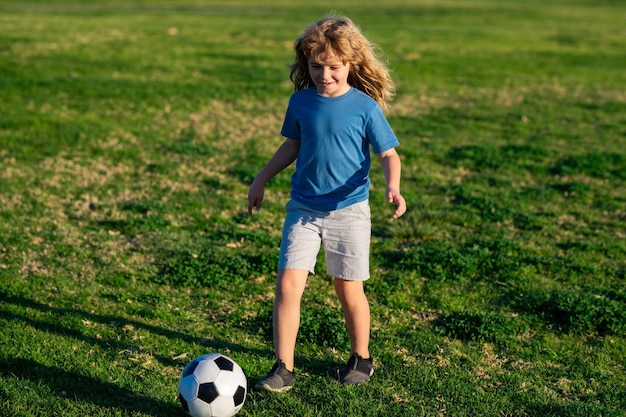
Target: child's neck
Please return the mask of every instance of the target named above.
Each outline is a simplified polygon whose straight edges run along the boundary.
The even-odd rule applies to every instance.
[[[336,91],[333,91],[331,94],[320,91],[316,88],[316,91],[319,95],[330,98],[336,98],[344,95],[350,91],[352,87],[350,85],[346,85],[346,87]]]

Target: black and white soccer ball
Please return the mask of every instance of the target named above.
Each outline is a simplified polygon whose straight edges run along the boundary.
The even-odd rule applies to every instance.
[[[247,392],[247,380],[241,367],[233,360],[223,355],[216,353],[211,353],[197,357],[184,368],[178,386],[178,398],[184,410],[192,417],[229,417],[235,415],[243,406]]]

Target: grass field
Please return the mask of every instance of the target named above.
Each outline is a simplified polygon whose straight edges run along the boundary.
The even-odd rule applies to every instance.
[[[269,183],[263,211],[247,215],[247,185],[281,142],[279,132],[291,85],[287,77],[293,42],[304,26],[332,10],[350,16],[387,54],[399,90],[387,117],[399,137],[408,214],[398,220],[391,219],[393,208],[383,200],[384,181],[379,165],[373,164],[371,201],[373,221],[372,276],[366,287],[372,310],[372,346],[377,371],[368,385],[343,387],[334,378],[335,369],[347,359],[348,343],[339,306],[320,257],[317,275],[308,280],[295,364],[299,377],[292,392],[275,396],[250,391],[240,416],[626,416],[626,99],[626,3],[614,0],[345,0],[310,2],[305,6],[287,0],[73,1],[1,1],[0,17],[0,416],[184,416],[175,391],[182,368],[195,356],[213,351],[229,355],[243,367],[251,385],[272,366],[271,309],[282,218],[289,191],[289,169]]]

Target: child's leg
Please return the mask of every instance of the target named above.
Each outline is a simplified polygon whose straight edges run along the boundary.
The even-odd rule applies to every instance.
[[[351,355],[356,353],[363,358],[369,358],[370,318],[370,307],[366,296],[364,290],[362,281],[350,281],[334,278],[334,284],[335,290],[342,305],[347,328],[351,343]]]
[[[285,365],[288,370],[293,371],[294,367],[294,356],[296,340],[300,322],[300,306],[302,295],[306,285],[308,274],[308,270],[285,269],[279,270],[277,279],[273,315],[273,329],[274,347],[277,360],[281,360]]]

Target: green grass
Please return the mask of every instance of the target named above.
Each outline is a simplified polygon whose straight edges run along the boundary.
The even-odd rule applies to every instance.
[[[347,359],[348,343],[330,278],[324,274],[323,257],[305,292],[296,366],[300,376],[293,391],[276,397],[250,391],[240,415],[463,416],[622,416],[626,414],[626,275],[626,48],[625,5],[616,1],[454,0],[322,1],[303,6],[291,1],[26,1],[0,1],[0,414],[10,416],[184,416],[175,396],[179,374],[193,357],[210,352],[226,353],[241,365],[252,384],[272,366],[271,309],[283,210],[289,191],[289,170],[270,182],[263,211],[247,216],[247,185],[281,142],[279,131],[291,86],[287,78],[293,41],[303,27],[333,9],[350,16],[386,53],[399,89],[388,116],[401,142],[403,189],[410,211],[400,220],[391,219],[392,208],[384,201],[382,171],[374,164],[371,202],[373,219],[372,278],[366,286],[372,309],[372,346],[377,372],[367,387],[341,387],[334,379],[336,367]]]

